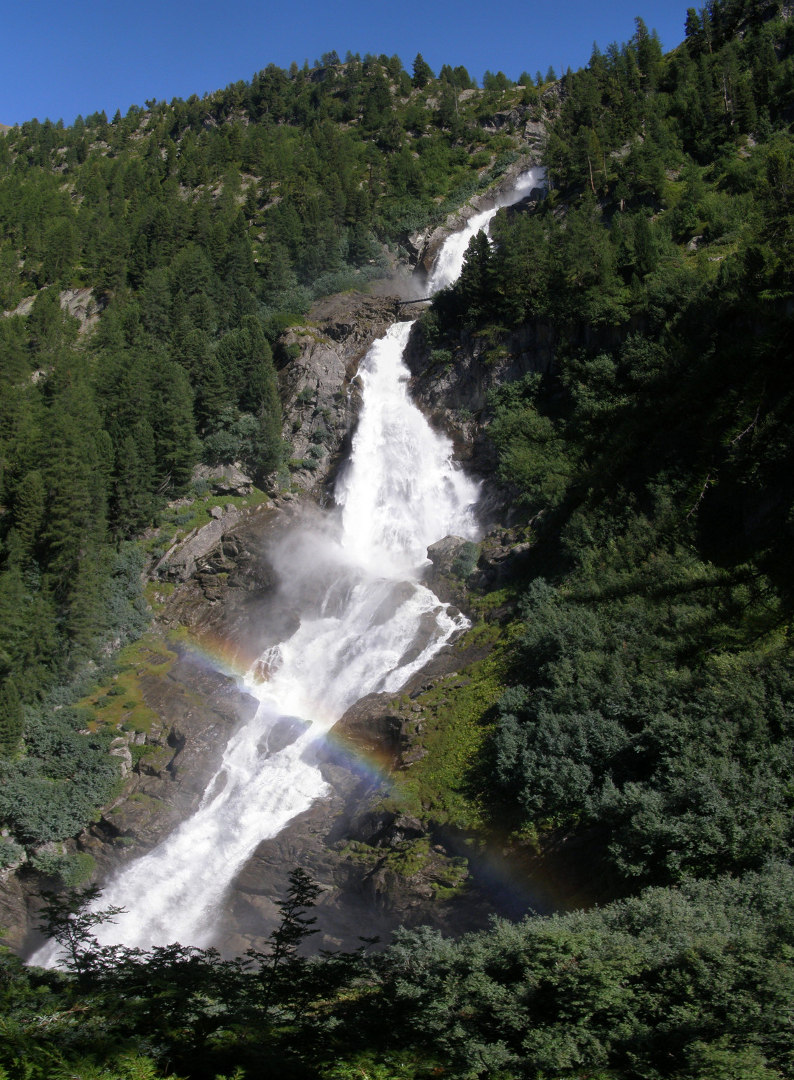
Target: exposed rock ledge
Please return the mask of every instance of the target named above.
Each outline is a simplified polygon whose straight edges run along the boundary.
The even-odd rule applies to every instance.
[[[94,326],[98,320],[102,307],[91,288],[87,287],[62,290],[59,295],[60,305],[63,311],[78,319],[80,333],[86,332]],[[22,300],[14,309],[2,313],[4,317],[18,316],[27,317],[30,313],[36,298],[36,293]]]
[[[322,299],[313,306],[304,324],[290,328],[282,338],[291,359],[278,373],[285,420],[284,434],[293,447],[292,482],[322,499],[327,483],[334,475],[349,446],[349,441],[360,404],[360,392],[355,381],[359,363],[374,340],[383,335],[398,315],[399,301],[394,297],[377,297],[354,292]]]

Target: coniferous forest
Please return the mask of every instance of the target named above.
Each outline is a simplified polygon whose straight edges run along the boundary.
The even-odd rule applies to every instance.
[[[794,665],[792,657],[794,502],[794,20],[777,0],[715,0],[682,13],[682,43],[668,55],[640,18],[626,44],[595,47],[587,68],[560,76],[487,74],[478,88],[464,68],[349,54],[285,71],[273,66],[213,94],[56,123],[30,121],[0,136],[0,787],[0,874],[24,866],[61,886],[45,896],[42,924],[66,949],[66,970],[27,969],[11,951],[0,953],[0,1078],[110,1080],[249,1078],[518,1078],[772,1080],[794,1076]],[[512,508],[523,555],[496,592],[476,574],[477,551],[456,569],[479,631],[494,650],[448,707],[475,718],[441,777],[417,766],[404,798],[429,819],[506,836],[516,851],[541,851],[561,835],[586,848],[599,905],[494,925],[455,940],[425,928],[399,931],[386,949],[306,956],[318,886],[296,870],[267,949],[233,961],[186,943],[145,951],[95,945],[95,892],[56,846],[79,831],[119,788],[118,761],[107,753],[118,730],[93,716],[85,694],[113,672],[119,648],[141,637],[152,617],[142,582],[155,528],[173,519],[172,502],[195,495],[194,465],[240,462],[264,491],[287,490],[296,465],[284,434],[276,373],[292,359],[283,337],[317,298],[381,280],[406,259],[409,234],[437,224],[527,154],[526,123],[540,128],[550,190],[530,212],[504,211],[469,245],[461,279],[424,309],[417,329],[428,375],[452,372],[474,354],[495,371],[527,331],[553,344],[554,365],[492,386],[477,422],[490,449],[488,482]]]

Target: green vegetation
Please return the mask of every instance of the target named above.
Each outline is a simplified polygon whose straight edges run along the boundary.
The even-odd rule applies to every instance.
[[[763,872],[704,881],[686,880],[676,890],[657,888],[593,911],[494,924],[491,930],[452,941],[427,928],[398,932],[387,951],[368,957],[363,950],[306,960],[300,948],[315,929],[310,912],[319,891],[302,871],[295,871],[268,949],[225,962],[215,952],[174,945],[145,952],[97,946],[93,927],[115,915],[85,907],[96,891],[69,891],[60,901],[50,895],[43,911],[43,926],[66,950],[66,972],[26,970],[14,956],[0,954],[3,1039],[0,1043],[0,1066],[8,1077],[187,1077],[196,1080],[269,1075],[320,1080],[366,1075],[389,1080],[491,1076],[500,1078],[581,1077],[710,1080],[720,1077],[770,1080],[790,1074],[793,928],[791,867],[772,863]]]
[[[94,687],[79,703],[91,712],[93,726],[140,732],[148,732],[157,715],[145,704],[141,677],[164,677],[177,656],[160,637],[147,633],[135,642],[121,649],[114,659],[114,670],[111,678]]]
[[[393,779],[393,790],[386,805],[430,820],[436,824],[449,824],[462,829],[476,828],[484,823],[489,797],[472,779],[472,772],[481,756],[494,719],[494,706],[502,692],[506,672],[505,649],[502,643],[487,657],[464,668],[459,675],[442,680],[432,689],[417,696],[411,704],[421,711],[406,713],[414,722],[415,733],[411,737],[412,746],[421,748],[423,755],[406,771],[397,773]],[[496,626],[482,624],[471,632],[473,640],[485,647],[497,641],[498,633]]]
[[[555,345],[556,369],[494,386],[487,415],[499,479],[534,526],[534,545],[525,573],[532,582],[517,606],[523,627],[482,765],[498,786],[495,814],[518,829],[590,829],[613,893],[696,874],[741,873],[792,853],[792,695],[790,538],[794,501],[794,402],[787,358],[791,328],[790,181],[794,160],[783,101],[794,70],[790,23],[778,18],[777,8],[717,4],[710,41],[695,33],[666,59],[639,19],[631,43],[594,56],[588,69],[563,79],[563,101],[549,133],[548,162],[554,190],[536,213],[502,215],[495,225],[496,246],[472,240],[461,280],[436,300],[426,329],[454,355],[474,335],[509,344],[511,330],[531,321],[545,325]]]

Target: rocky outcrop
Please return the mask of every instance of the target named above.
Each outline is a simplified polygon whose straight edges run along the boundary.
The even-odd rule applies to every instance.
[[[102,307],[91,288],[66,289],[60,293],[60,300],[61,308],[73,317],[77,318],[80,325],[80,332],[84,333],[91,329],[98,322]]]
[[[185,581],[196,573],[198,563],[216,549],[226,535],[229,534],[244,514],[231,503],[227,508],[215,507],[210,511],[212,520],[205,525],[190,532],[188,536],[172,545],[154,566],[153,573],[161,578],[176,581]]]
[[[166,675],[150,674],[142,679],[146,704],[161,718],[147,735],[124,794],[103,810],[100,819],[78,838],[78,847],[94,856],[100,871],[114,868],[121,856],[124,861],[149,849],[197,808],[209,780],[220,764],[224,747],[233,728],[253,716],[258,706],[257,700],[239,689],[236,680],[205,664],[202,655],[186,647]]]
[[[102,305],[95,295],[93,289],[86,287],[62,290],[59,295],[61,309],[79,321],[79,333],[85,333],[97,323],[102,309]],[[15,316],[28,317],[36,299],[36,294],[23,299],[13,310],[2,312],[5,317]]]
[[[394,298],[350,293],[327,298],[314,305],[305,324],[290,328],[283,337],[283,343],[290,360],[278,373],[285,420],[285,436],[292,444],[292,482],[316,495],[321,495],[349,445],[349,439],[360,404],[360,395],[355,379],[359,363],[372,343],[396,320],[399,302]]]
[[[213,494],[231,496],[246,496],[252,493],[254,487],[253,480],[244,473],[238,464],[231,464],[211,466],[200,464],[194,469],[192,478],[195,486],[196,481],[205,482]]]
[[[264,504],[245,514],[225,515],[210,534],[217,542],[196,560],[192,575],[172,589],[167,588],[154,596],[162,605],[157,622],[166,629],[186,628],[195,639],[223,643],[228,659],[239,670],[247,670],[264,650],[296,629],[297,618],[289,603],[278,590],[279,577],[271,556],[283,534],[294,525],[297,518],[311,512],[290,494]],[[181,558],[176,565],[185,565]]]
[[[431,545],[426,551],[431,562],[435,574],[448,575],[453,573],[457,561],[469,542],[459,536],[447,536]]]
[[[497,348],[490,342],[464,334],[449,362],[434,363],[418,327],[412,336],[406,354],[406,361],[413,376],[411,391],[426,407],[438,423],[444,412],[460,413],[461,409],[474,416],[485,408],[489,391],[506,381],[512,381],[532,372],[547,374],[554,372],[559,335],[549,324],[534,323],[526,325],[498,342]]]

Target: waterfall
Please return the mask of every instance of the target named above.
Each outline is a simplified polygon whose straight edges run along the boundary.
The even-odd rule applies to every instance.
[[[546,169],[538,167],[527,171],[519,175],[513,188],[499,197],[491,209],[480,212],[469,218],[463,229],[447,238],[438,255],[429,278],[429,291],[431,295],[450,285],[456,281],[462,271],[464,256],[470,240],[480,231],[488,232],[491,221],[499,210],[520,201],[531,193],[532,189],[545,188],[546,182]]]
[[[307,526],[278,545],[273,560],[303,605],[298,629],[254,664],[244,684],[260,701],[257,714],[232,734],[197,811],[159,845],[118,873],[105,887],[99,906],[122,906],[127,912],[97,931],[99,942],[145,948],[177,941],[199,946],[209,945],[230,884],[261,841],[274,835],[328,790],[316,762],[317,743],[353,702],[372,692],[397,690],[468,623],[419,582],[429,544],[451,533],[475,540],[478,485],[454,466],[450,441],[432,429],[407,395],[408,371],[402,358],[412,323],[397,323],[369,350],[359,369],[364,402],[349,461],[338,482],[335,507],[321,528]],[[444,287],[459,271],[469,236],[489,223],[498,207],[476,217],[442,249],[433,278],[435,288]],[[274,752],[268,751],[269,735],[286,723],[297,735],[294,742]],[[512,198],[499,205],[522,198],[538,180],[538,171],[521,176]],[[46,965],[58,962],[51,943],[38,951],[29,962]]]

